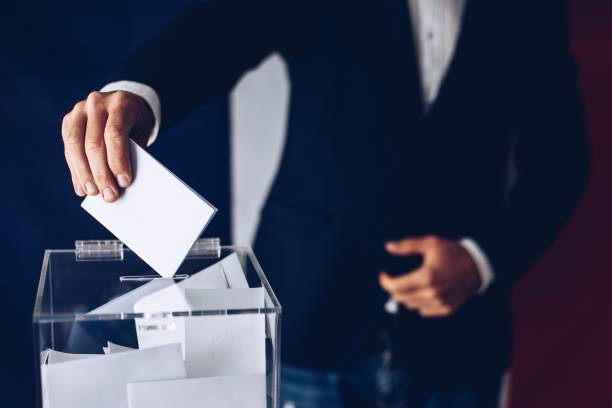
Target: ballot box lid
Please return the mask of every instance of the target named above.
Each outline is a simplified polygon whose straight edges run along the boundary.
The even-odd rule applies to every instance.
[[[74,249],[54,249],[45,251],[40,279],[36,297],[33,318],[35,323],[82,320],[86,321],[178,316],[220,315],[250,313],[264,314],[281,313],[281,307],[260,266],[251,248],[247,246],[222,246],[218,238],[203,238],[196,242],[179,269],[172,278],[162,278],[134,253],[119,241],[76,241]]]

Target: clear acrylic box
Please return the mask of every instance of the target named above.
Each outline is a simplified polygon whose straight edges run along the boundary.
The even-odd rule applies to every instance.
[[[36,365],[39,369],[38,406],[48,408],[92,407],[133,408],[171,406],[175,408],[212,407],[278,407],[280,327],[281,307],[250,247],[221,246],[217,238],[198,240],[173,278],[162,278],[119,241],[77,241],[74,250],[46,250],[33,314]]]

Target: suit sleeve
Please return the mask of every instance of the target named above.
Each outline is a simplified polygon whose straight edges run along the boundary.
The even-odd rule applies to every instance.
[[[534,35],[527,39],[530,46],[524,75],[514,160],[517,173],[517,179],[506,201],[489,216],[484,218],[472,236],[485,252],[495,271],[495,284],[509,287],[532,266],[553,242],[577,206],[588,180],[590,157],[590,149],[586,133],[583,109],[577,83],[577,68],[569,48],[569,17],[567,1],[545,1],[549,5],[534,24]]]
[[[269,54],[278,49],[281,36],[280,0],[209,0],[198,2],[187,8],[153,39],[133,55],[114,75],[113,81],[132,81],[148,85],[155,90],[161,102],[163,117],[161,131],[171,127],[201,105],[229,92],[244,72],[255,66]]]

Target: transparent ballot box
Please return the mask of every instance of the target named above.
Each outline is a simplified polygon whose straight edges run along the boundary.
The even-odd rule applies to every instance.
[[[77,241],[72,250],[49,250],[45,252],[33,317],[39,385],[38,406],[48,408],[154,408],[158,407],[187,408],[213,407],[238,408],[278,407],[279,379],[280,305],[250,247],[221,246],[217,238],[198,240],[173,278],[162,278],[119,241]]]

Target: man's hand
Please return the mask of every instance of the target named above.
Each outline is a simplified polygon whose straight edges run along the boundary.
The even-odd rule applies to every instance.
[[[62,124],[62,134],[65,150],[65,157],[69,167],[75,192],[79,196],[102,194],[105,201],[113,203],[119,196],[119,187],[128,187],[132,181],[132,174],[129,156],[129,137],[144,147],[154,125],[154,116],[146,101],[140,97],[129,92],[117,91],[107,93],[93,92],[84,100],[77,103],[71,112],[65,115]]]
[[[450,315],[480,288],[480,278],[477,267],[469,253],[460,245],[456,242],[432,236],[421,238],[413,238],[387,243],[385,247],[390,254],[400,256],[420,254],[424,257],[422,266],[413,271],[397,277],[392,277],[382,271],[380,275],[380,284],[392,297],[395,301],[402,304],[409,309],[418,311],[423,317],[441,317]]]

